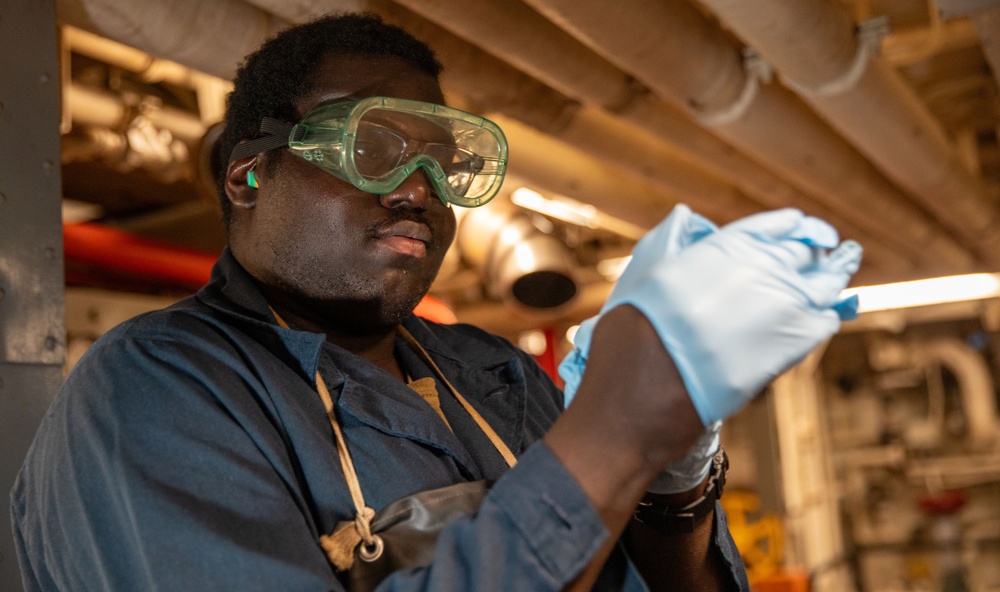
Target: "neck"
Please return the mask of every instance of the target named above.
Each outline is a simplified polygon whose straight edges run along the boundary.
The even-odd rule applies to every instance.
[[[280,299],[273,299],[266,293],[271,306],[289,326],[302,330],[324,334],[327,341],[369,361],[384,369],[400,379],[404,378],[402,369],[395,355],[396,326],[362,334],[345,330],[332,324],[318,321],[315,316],[304,312]],[[334,318],[338,315],[330,315]]]

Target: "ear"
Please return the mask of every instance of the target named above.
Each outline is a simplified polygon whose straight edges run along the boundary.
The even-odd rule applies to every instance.
[[[258,157],[254,156],[233,161],[228,164],[225,183],[225,192],[230,202],[235,206],[242,209],[251,209],[256,206],[257,190],[249,186],[247,182],[247,173],[252,169],[259,178],[260,171],[255,169]]]

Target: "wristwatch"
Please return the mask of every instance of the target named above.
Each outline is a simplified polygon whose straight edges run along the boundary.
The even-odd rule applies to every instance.
[[[730,461],[721,445],[713,458],[706,489],[700,498],[679,509],[673,509],[647,498],[640,501],[634,513],[634,518],[656,530],[665,534],[682,533],[690,533],[715,508],[715,501],[722,496]]]

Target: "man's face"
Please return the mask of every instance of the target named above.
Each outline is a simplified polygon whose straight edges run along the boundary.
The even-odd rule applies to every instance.
[[[305,317],[326,315],[320,325],[336,320],[340,330],[359,334],[394,326],[407,315],[428,290],[455,235],[454,212],[433,195],[422,171],[413,174],[393,192],[381,196],[360,190],[300,158],[275,150],[258,158],[279,158],[276,167],[256,166],[260,187],[255,191],[253,208],[238,210],[230,242],[236,259],[264,286],[269,297],[280,296],[282,305]],[[327,59],[317,74],[316,88],[296,105],[304,114],[320,103],[338,99],[358,99],[370,96],[389,96],[443,104],[443,96],[437,81],[400,59],[359,56],[338,56]]]

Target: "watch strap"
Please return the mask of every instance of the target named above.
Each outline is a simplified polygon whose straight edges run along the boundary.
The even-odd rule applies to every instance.
[[[693,532],[696,526],[704,520],[715,508],[715,503],[722,495],[729,466],[729,461],[724,449],[720,446],[713,458],[706,488],[699,498],[680,508],[670,508],[654,500],[648,496],[639,503],[634,513],[634,518],[656,530],[668,534]]]

